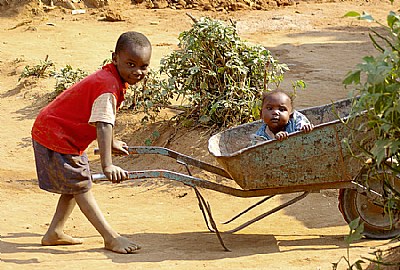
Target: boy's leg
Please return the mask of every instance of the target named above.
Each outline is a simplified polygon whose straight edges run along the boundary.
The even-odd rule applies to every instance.
[[[83,240],[78,238],[74,238],[64,233],[63,230],[66,221],[72,212],[76,204],[76,202],[73,195],[64,194],[60,196],[57,206],[56,211],[54,215],[48,230],[42,239],[42,245],[63,245],[82,244]]]
[[[140,249],[140,246],[128,239],[119,235],[118,233],[113,230],[106,220],[99,207],[90,189],[89,191],[80,194],[74,195],[76,201],[81,210],[91,223],[102,236],[104,240],[105,248],[112,251],[119,253],[132,253]]]

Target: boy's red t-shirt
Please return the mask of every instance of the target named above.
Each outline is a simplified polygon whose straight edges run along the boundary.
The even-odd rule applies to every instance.
[[[117,108],[119,108],[123,100],[128,84],[123,83],[114,64],[111,63],[104,66],[99,70],[67,89],[54,100],[40,111],[34,123],[32,130],[32,138],[42,145],[54,151],[65,154],[81,155],[91,142],[97,138],[96,127],[89,124],[88,121],[90,117],[93,103],[99,96],[105,93],[111,93],[116,97],[117,103]]]

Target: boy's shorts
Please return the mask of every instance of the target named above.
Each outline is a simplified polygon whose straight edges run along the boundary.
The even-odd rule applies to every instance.
[[[39,187],[44,190],[55,193],[64,194],[78,194],[87,192],[91,188],[92,183],[88,159],[86,153],[80,156],[78,155],[62,154],[49,149],[43,146],[34,140],[33,139],[33,144]]]

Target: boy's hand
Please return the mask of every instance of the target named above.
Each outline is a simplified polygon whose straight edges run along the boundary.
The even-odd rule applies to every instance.
[[[282,141],[288,138],[288,132],[285,131],[281,131],[275,134],[275,139],[279,140],[277,141]]]
[[[118,183],[128,178],[128,172],[119,167],[114,165],[110,165],[103,168],[103,172],[108,179],[112,182],[114,183]]]
[[[128,149],[128,145],[124,142],[119,140],[113,139],[112,150],[113,154],[120,155],[129,155]]]
[[[300,129],[304,132],[307,133],[311,132],[314,128],[314,125],[312,124],[306,124]]]

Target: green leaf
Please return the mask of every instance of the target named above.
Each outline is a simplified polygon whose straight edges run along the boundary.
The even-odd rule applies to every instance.
[[[364,227],[364,223],[362,222],[355,230],[353,233],[353,241],[355,240],[359,240],[363,237]]]
[[[392,144],[391,140],[385,139],[381,139],[376,141],[371,151],[371,152],[376,159],[378,164],[382,163],[384,161],[388,158],[386,154],[387,149],[391,147],[389,146]]]
[[[350,11],[346,13],[343,17],[357,17],[357,18],[361,17],[361,14],[355,11]]]
[[[362,222],[360,225],[360,217],[358,217],[350,222],[349,224],[350,232],[345,238],[345,242],[349,245],[353,242],[362,238],[362,233],[364,229],[364,225]]]
[[[343,81],[343,84],[347,85],[354,84],[359,84],[360,82],[360,78],[361,72],[360,70],[356,70],[356,71],[348,73]]]

